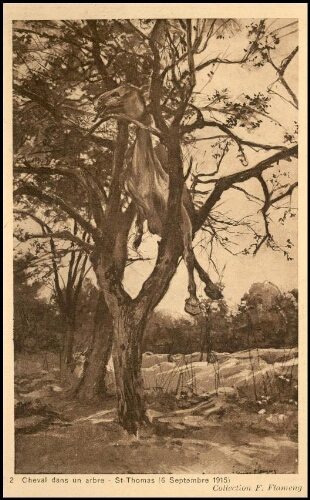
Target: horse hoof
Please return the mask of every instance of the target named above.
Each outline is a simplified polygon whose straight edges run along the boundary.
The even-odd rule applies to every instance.
[[[194,302],[190,300],[192,299],[187,299],[185,302],[185,308],[184,308],[187,313],[194,316],[200,314],[201,312],[201,311],[198,300],[197,303],[192,303]]]

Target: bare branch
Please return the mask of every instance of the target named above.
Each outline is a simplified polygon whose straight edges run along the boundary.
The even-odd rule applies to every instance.
[[[93,142],[103,146],[108,149],[113,150],[115,146],[113,141],[102,137],[91,135],[98,127],[100,123],[94,126],[83,135],[83,130],[70,120],[66,120],[64,116],[60,112],[59,108],[52,105],[45,99],[41,96],[34,92],[21,86],[14,85],[14,92],[17,92],[20,96],[25,97],[29,99],[33,102],[37,104],[48,111],[53,117],[56,122],[64,124],[64,122],[68,124],[68,126],[73,127],[75,131],[81,135],[81,139],[79,143],[82,144],[84,140],[88,138]]]
[[[186,23],[186,36],[188,51],[187,49],[187,54],[189,73],[189,79],[188,83],[184,87],[184,91],[182,88],[181,98],[181,102],[178,107],[176,111],[172,122],[172,126],[179,125],[183,117],[194,88],[196,81],[194,55],[192,43],[192,29],[191,20],[187,18]]]
[[[270,157],[263,160],[251,168],[244,171],[240,171],[218,179],[210,179],[208,183],[215,183],[214,188],[209,197],[196,216],[193,226],[195,231],[199,229],[206,219],[210,211],[221,197],[224,191],[228,190],[233,184],[244,182],[252,177],[256,178],[265,170],[272,167],[274,163],[277,163],[282,160],[292,157],[297,157],[298,153],[298,147],[297,145],[282,151],[276,153]]]
[[[298,182],[295,182],[283,193],[276,197],[272,199],[270,199],[270,206],[276,203],[282,199],[286,197],[291,195],[294,190],[298,185]]]
[[[206,286],[205,287],[205,291],[208,296],[214,300],[218,300],[223,297],[223,296],[218,286],[213,283],[208,274],[202,267],[199,263],[195,257],[194,261],[194,265],[197,272],[202,282],[204,282]]]
[[[252,200],[258,202],[263,203],[263,202],[260,198],[253,195],[249,193],[244,189],[239,186],[232,185],[231,188],[232,188],[239,191],[243,192],[246,196],[247,197]]]
[[[25,161],[23,166],[14,166],[13,173],[19,174],[23,173],[37,175],[41,176],[48,175],[62,175],[67,177],[71,177],[75,179],[82,185],[85,187],[85,185],[78,170],[79,169],[73,169],[61,167],[39,167],[31,165],[29,162]]]
[[[216,19],[214,19],[211,24],[205,40],[203,46],[197,50],[197,54],[199,54],[204,51],[207,47],[209,41],[213,34],[213,30],[216,22]],[[198,44],[198,46],[200,45],[201,41],[201,39]],[[203,28],[201,33],[202,35],[203,33]],[[196,40],[195,43],[196,45]]]
[[[26,217],[30,217],[31,218],[41,226],[42,230],[45,230],[49,232],[50,233],[52,233],[52,231],[48,225],[41,219],[37,216],[27,211],[18,209],[14,209],[13,212],[14,213],[20,215],[22,215]]]
[[[196,71],[200,71],[206,67],[215,64],[242,64],[246,62],[253,53],[257,50],[258,46],[259,39],[261,35],[264,24],[263,19],[259,24],[256,38],[253,42],[249,44],[248,48],[242,58],[235,60],[231,60],[218,57],[211,59],[202,63],[196,67]]]
[[[153,54],[153,61],[152,74],[150,88],[150,104],[151,112],[154,118],[157,128],[164,134],[168,134],[168,128],[166,123],[163,117],[161,109],[161,97],[163,81],[162,77],[160,73],[161,65],[161,60],[158,45],[158,40],[162,26],[165,21],[158,18],[155,23],[150,36],[149,43],[151,50]]]
[[[98,233],[96,228],[89,222],[85,220],[77,210],[58,196],[54,194],[48,193],[43,192],[42,190],[35,186],[24,183],[21,187],[17,188],[13,193],[14,196],[20,195],[33,196],[44,202],[58,206],[64,211],[71,217],[78,222],[81,227],[82,227],[95,238]]]
[[[278,77],[277,81],[279,81],[285,89],[291,98],[293,102],[292,104],[298,109],[298,99],[296,95],[290,87],[284,77],[284,74],[286,69],[298,51],[298,46],[294,48],[294,49],[281,63],[279,67],[276,66],[271,57],[270,50],[268,50],[267,55],[268,61],[272,66],[274,68],[278,75]],[[276,83],[275,81],[273,85]]]
[[[281,151],[286,149],[286,146],[264,144],[242,139],[234,133],[233,133],[231,129],[224,124],[213,120],[205,120],[202,113],[200,109],[190,103],[190,107],[194,107],[197,113],[197,118],[195,122],[191,124],[182,126],[182,134],[190,133],[197,129],[202,129],[206,127],[215,127],[219,129],[223,132],[235,142],[238,146],[240,154],[244,156],[244,152],[241,146],[247,146],[254,149],[273,150],[277,150]]]
[[[65,230],[63,231],[57,231],[59,232],[40,234],[42,233],[36,234],[28,234],[26,235],[26,239],[47,239],[45,238],[52,239],[50,238],[57,239],[61,239],[74,242],[75,243],[89,253],[93,251],[94,247],[94,245],[92,245],[83,240],[77,236],[72,234],[71,232]]]
[[[149,37],[135,26],[132,22],[131,20],[126,20],[127,25],[131,28],[133,32],[137,33],[139,36],[145,40],[149,40]],[[122,26],[123,28],[123,25]]]
[[[257,176],[257,177],[262,187],[265,199],[265,201],[261,211],[264,220],[265,230],[265,234],[259,242],[254,250],[253,255],[256,255],[259,250],[262,246],[265,241],[272,241],[272,236],[269,229],[268,212],[269,208],[275,203],[276,203],[287,196],[291,195],[294,189],[298,186],[298,182],[293,183],[287,190],[278,196],[271,200],[271,195],[270,195],[266,181],[263,179],[262,175]]]
[[[298,46],[296,46],[293,50],[281,63],[279,69],[280,74],[282,74],[283,75],[286,69],[299,50]]]
[[[194,56],[194,52],[192,42],[192,23],[191,19],[187,19],[186,22],[186,35],[188,51],[188,65],[190,73],[191,87],[194,87],[196,83],[195,67]]]

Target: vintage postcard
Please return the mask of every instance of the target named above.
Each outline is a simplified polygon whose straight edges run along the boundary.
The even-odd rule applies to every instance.
[[[5,209],[4,220],[5,250],[4,401],[5,413],[4,498],[17,497],[307,497],[306,302],[306,30],[307,4],[5,4],[4,8],[5,142]]]

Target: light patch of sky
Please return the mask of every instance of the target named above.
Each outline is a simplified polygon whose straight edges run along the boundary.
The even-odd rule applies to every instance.
[[[290,221],[284,225],[275,225],[274,229],[275,240],[285,242],[288,236],[295,246],[289,251],[294,260],[288,261],[282,253],[263,246],[256,255],[243,255],[233,256],[226,252],[221,246],[217,245],[213,257],[219,272],[223,272],[222,282],[225,287],[223,293],[228,306],[234,310],[242,297],[249,289],[253,283],[258,282],[270,281],[279,287],[283,292],[297,287],[298,283],[297,268],[297,222],[294,217],[294,221]],[[127,291],[134,297],[138,294],[143,283],[153,269],[157,245],[157,238],[148,236],[146,242],[142,245],[141,254],[153,258],[152,260],[134,263],[126,268],[124,282]],[[180,313],[184,312],[184,302],[187,296],[187,270],[182,260],[165,296],[156,309],[167,309]],[[195,252],[199,261],[214,280],[218,281],[218,276],[205,251],[196,248]],[[198,296],[204,299],[203,285],[196,276]],[[196,237],[195,242],[202,237],[201,232]]]

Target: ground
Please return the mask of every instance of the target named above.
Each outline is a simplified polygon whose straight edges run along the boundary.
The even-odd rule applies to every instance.
[[[16,360],[15,374],[16,378],[15,423],[16,428],[15,451],[16,473],[80,473],[89,474],[190,473],[204,474],[213,473],[298,473],[297,422],[297,401],[252,401],[233,390],[207,394],[182,407],[172,395],[147,393],[149,424],[141,429],[138,436],[130,436],[118,425],[115,410],[115,397],[111,396],[102,403],[91,406],[85,406],[74,399],[69,399],[59,382],[57,363],[52,355],[45,356],[41,355],[23,356]]]

